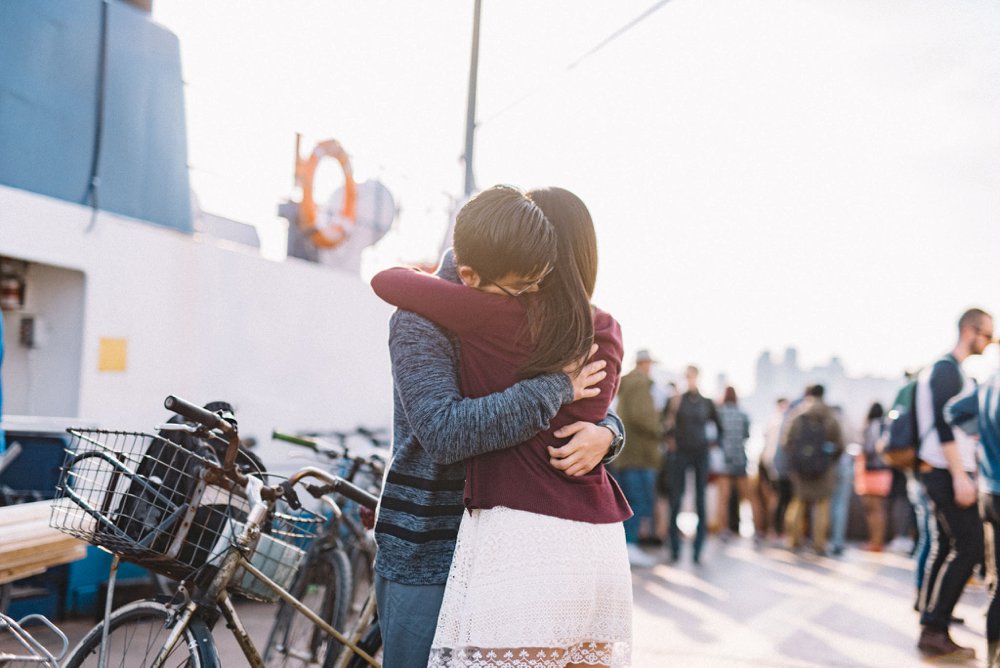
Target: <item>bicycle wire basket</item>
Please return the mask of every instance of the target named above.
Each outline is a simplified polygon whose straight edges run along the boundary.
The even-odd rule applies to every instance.
[[[53,527],[164,576],[203,585],[211,579],[235,537],[241,534],[250,505],[239,487],[224,487],[206,482],[206,476],[218,463],[164,438],[139,432],[69,429],[71,437],[50,518]],[[252,564],[285,588],[290,584],[314,533],[312,519],[274,512],[270,523],[264,527],[253,555],[247,555]],[[276,597],[266,585],[241,568],[230,582],[229,589],[252,598],[274,601]]]

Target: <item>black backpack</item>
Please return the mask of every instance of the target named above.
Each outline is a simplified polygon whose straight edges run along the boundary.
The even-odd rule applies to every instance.
[[[795,439],[789,439],[788,445],[790,470],[806,480],[819,479],[831,469],[838,455],[836,445],[828,439],[826,425],[823,418],[806,412],[794,418],[792,428],[795,432]]]

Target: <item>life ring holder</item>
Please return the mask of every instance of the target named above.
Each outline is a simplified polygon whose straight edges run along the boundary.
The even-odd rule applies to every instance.
[[[302,191],[302,198],[299,204],[298,221],[299,228],[316,248],[331,249],[338,247],[347,239],[350,229],[356,222],[357,188],[349,158],[343,146],[335,138],[319,142],[308,157],[303,159],[299,152],[299,144],[301,137],[296,135],[296,180]],[[317,226],[317,217],[318,209],[314,198],[313,187],[315,173],[320,160],[325,157],[332,157],[340,164],[345,178],[344,193],[344,201],[339,215],[330,223],[321,227]]]

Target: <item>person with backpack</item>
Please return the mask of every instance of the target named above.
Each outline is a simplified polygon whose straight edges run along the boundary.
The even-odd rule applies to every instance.
[[[840,426],[832,410],[823,401],[825,388],[817,383],[807,388],[805,400],[790,418],[782,446],[787,454],[792,485],[792,500],[787,511],[786,526],[790,549],[797,550],[801,547],[804,531],[805,513],[810,504],[813,508],[812,528],[813,547],[817,554],[825,556],[830,516],[830,502],[837,480],[836,464],[845,449]]]
[[[948,401],[962,392],[968,381],[960,366],[968,357],[980,354],[993,340],[993,318],[982,309],[968,309],[958,322],[959,338],[953,350],[920,374],[915,394],[916,422],[918,437],[919,477],[930,503],[934,521],[930,523],[932,552],[921,592],[922,612],[918,649],[927,657],[964,659],[976,657],[974,649],[960,646],[951,639],[949,632],[953,611],[973,570],[983,560],[984,546],[983,527],[975,504],[977,497],[976,441],[960,430],[953,431],[946,419],[944,408]]]
[[[701,394],[698,387],[699,369],[691,364],[686,371],[687,390],[683,394],[673,397],[667,405],[665,421],[668,453],[670,521],[669,525],[670,561],[675,564],[679,559],[681,546],[681,534],[677,521],[685,491],[688,469],[693,469],[695,476],[695,504],[698,522],[693,545],[692,559],[695,564],[700,563],[701,553],[708,530],[708,520],[706,508],[706,490],[708,481],[710,448],[717,447],[722,425],[714,402]]]
[[[987,579],[991,584],[991,597],[986,620],[987,662],[990,667],[1000,665],[1000,587],[998,583],[998,564],[1000,560],[1000,372],[996,372],[987,382],[961,394],[947,404],[945,410],[948,423],[974,437],[978,436],[980,444],[979,471],[979,508],[984,528],[987,547],[985,555],[988,575]]]

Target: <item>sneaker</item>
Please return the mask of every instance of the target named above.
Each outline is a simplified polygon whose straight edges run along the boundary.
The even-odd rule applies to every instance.
[[[887,551],[908,555],[912,554],[914,547],[914,543],[913,539],[907,536],[896,536],[886,547]]]
[[[944,658],[960,660],[975,659],[975,652],[973,648],[959,646],[953,641],[947,631],[941,631],[923,627],[918,643],[918,649],[926,656],[930,658]]]
[[[652,568],[657,562],[655,558],[645,552],[636,544],[628,542],[627,547],[629,564],[634,568]]]

